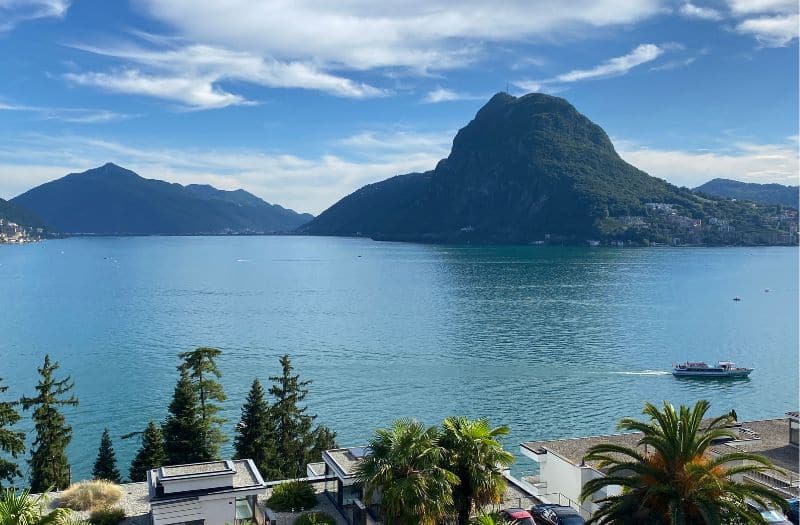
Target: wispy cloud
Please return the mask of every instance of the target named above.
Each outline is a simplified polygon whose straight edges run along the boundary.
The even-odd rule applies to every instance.
[[[731,13],[738,18],[735,28],[737,32],[755,37],[760,44],[766,47],[781,47],[787,45],[798,37],[800,25],[799,6],[797,0],[727,0]]]
[[[425,103],[436,103],[467,100],[478,100],[485,99],[486,95],[478,95],[460,92],[440,87],[428,92],[422,100]]]
[[[20,23],[27,21],[45,18],[63,18],[67,11],[70,5],[70,0],[0,0],[0,32],[10,31]]]
[[[521,80],[513,82],[516,86],[528,91],[540,91],[549,87],[581,81],[625,75],[632,69],[643,64],[654,61],[664,53],[666,46],[660,46],[653,44],[641,44],[627,54],[607,60],[600,64],[588,69],[575,69],[548,79],[538,80]]]
[[[704,20],[718,21],[723,19],[723,15],[716,9],[709,7],[700,6],[687,2],[680,7],[679,10],[680,14],[688,18],[692,18]]]
[[[432,169],[449,149],[452,129],[436,133],[419,133],[408,130],[385,130],[381,131],[366,131],[332,141],[330,147],[332,152],[317,156],[306,156],[244,148],[203,149],[150,147],[130,144],[92,136],[69,136],[35,135],[0,137],[0,197],[12,197],[32,187],[74,171],[81,171],[111,161],[131,169],[146,177],[181,183],[207,183],[223,189],[243,188],[267,200],[298,210],[319,213],[341,198],[367,183],[375,182],[395,175]]]
[[[758,183],[778,182],[784,184],[797,185],[800,177],[800,158],[798,154],[798,142],[796,137],[788,137],[784,143],[770,144],[756,143],[740,141],[719,149],[703,149],[688,150],[650,148],[630,141],[614,140],[619,154],[627,161],[650,174],[681,186],[695,187],[707,181],[718,177]]]
[[[95,54],[112,57],[137,64],[137,66],[102,72],[71,72],[64,74],[64,78],[76,84],[93,86],[113,92],[153,97],[177,102],[190,109],[210,109],[254,103],[241,95],[227,91],[220,84],[226,81],[239,81],[272,88],[296,88],[318,90],[337,96],[355,98],[383,96],[387,91],[322,71],[312,63],[284,62],[211,46],[181,43],[160,38],[159,43],[168,43],[168,47],[148,48],[130,44],[103,47],[82,45],[73,47]]]
[[[0,101],[0,111],[8,111],[30,113],[34,114],[38,119],[51,119],[74,123],[92,124],[103,123],[125,120],[134,117],[134,115],[101,109],[81,108],[67,108],[35,106],[7,103]]]

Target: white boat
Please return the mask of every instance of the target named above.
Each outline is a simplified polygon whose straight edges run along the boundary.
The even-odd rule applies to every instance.
[[[755,369],[749,368],[737,367],[734,362],[724,361],[719,361],[716,366],[711,366],[704,362],[690,362],[674,365],[672,373],[677,377],[721,378],[745,378]]]

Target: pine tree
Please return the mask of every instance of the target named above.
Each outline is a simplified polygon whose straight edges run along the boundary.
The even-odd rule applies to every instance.
[[[60,490],[69,485],[70,479],[69,466],[66,449],[72,438],[72,428],[67,424],[64,416],[58,409],[62,406],[78,406],[78,400],[74,395],[66,396],[72,389],[74,384],[69,376],[59,380],[55,379],[54,374],[59,368],[58,362],[51,362],[50,356],[46,354],[43,366],[38,369],[41,378],[36,387],[37,393],[35,397],[24,396],[20,401],[24,410],[33,409],[33,418],[36,434],[31,450],[31,457],[29,461],[31,476],[30,488],[32,492],[43,492],[49,489]]]
[[[273,384],[268,391],[276,398],[270,412],[275,434],[275,457],[269,462],[270,470],[278,473],[283,477],[299,477],[304,475],[307,462],[320,459],[314,455],[321,447],[332,448],[327,445],[335,442],[335,433],[325,427],[320,427],[312,431],[313,420],[317,417],[307,414],[307,407],[299,405],[306,399],[311,381],[300,381],[298,375],[292,375],[293,368],[289,356],[285,355],[280,358],[282,370],[281,376],[269,377]]]
[[[105,428],[102,434],[98,454],[92,472],[93,479],[99,479],[111,481],[115,483],[121,483],[121,476],[117,466],[115,453],[108,428]]]
[[[265,392],[259,380],[254,379],[246,401],[242,408],[241,420],[236,428],[236,435],[234,443],[236,453],[235,459],[252,459],[262,475],[266,479],[279,479],[280,472],[274,470],[275,462],[275,433],[270,416],[270,407],[264,396]]]
[[[23,475],[15,461],[11,461],[24,452],[25,447],[24,442],[24,433],[13,429],[14,425],[19,421],[21,417],[15,408],[15,402],[0,401],[0,451],[12,459],[0,457],[0,490],[2,490],[4,480],[11,484],[16,477]],[[0,393],[6,392],[8,387],[2,386],[2,378],[0,378]]]
[[[141,433],[142,439],[141,446],[132,462],[129,472],[130,479],[134,482],[146,481],[146,472],[151,469],[165,465],[166,461],[166,456],[163,437],[161,430],[153,421],[150,421],[145,431]]]
[[[180,377],[176,385],[173,397],[168,409],[169,413],[162,429],[164,441],[164,447],[167,463],[172,465],[199,462],[208,460],[203,444],[197,396],[186,369],[181,369]]]
[[[222,408],[214,402],[221,403],[227,399],[222,386],[218,381],[221,374],[214,360],[221,355],[221,351],[214,348],[202,347],[190,352],[180,353],[179,357],[185,361],[180,365],[179,370],[187,372],[194,388],[199,401],[199,409],[202,457],[206,460],[217,459],[220,445],[226,441],[222,428],[225,420],[217,415]]]

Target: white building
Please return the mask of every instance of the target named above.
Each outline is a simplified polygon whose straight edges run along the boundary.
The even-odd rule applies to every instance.
[[[526,479],[535,490],[537,497],[546,501],[575,507],[587,518],[598,507],[594,502],[606,496],[620,494],[620,487],[610,487],[586,501],[581,503],[580,495],[583,485],[591,479],[606,475],[596,463],[583,461],[586,452],[596,444],[609,443],[638,449],[646,454],[646,448],[639,446],[640,433],[628,433],[555,440],[527,442],[520,445],[521,454],[538,463],[539,475]],[[744,477],[740,475],[735,480],[766,485],[787,497],[798,497],[800,485],[800,476],[798,472],[798,436],[800,432],[800,421],[797,413],[793,412],[782,418],[733,423],[730,428],[737,436],[733,439],[722,440],[713,444],[710,454],[718,454],[742,451],[760,454],[770,460],[785,472]]]
[[[167,466],[147,471],[147,484],[150,508],[150,525],[221,525],[242,523],[246,520],[253,521],[257,511],[256,504],[257,495],[264,493],[266,485],[254,463],[249,460],[225,460],[183,465]]]

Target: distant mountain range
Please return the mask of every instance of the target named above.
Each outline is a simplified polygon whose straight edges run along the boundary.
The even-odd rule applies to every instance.
[[[742,200],[746,200],[758,203],[788,206],[797,210],[800,206],[800,186],[789,186],[773,183],[769,184],[747,183],[728,179],[716,178],[694,189],[695,191],[714,196]]]
[[[17,224],[24,227],[30,227],[37,228],[44,227],[44,223],[40,218],[30,211],[22,207],[16,205],[10,202],[0,198],[0,219]]]
[[[772,220],[775,211],[698,195],[649,175],[624,161],[616,152],[606,133],[562,98],[536,93],[518,97],[498,92],[455,137],[450,155],[429,172],[397,176],[362,188],[340,200],[299,230],[304,233],[323,235],[362,235],[384,240],[496,243],[560,242],[703,243],[796,243],[796,236],[779,220]]]
[[[148,235],[161,234],[174,235],[264,233],[291,232],[314,217],[308,214],[302,214],[265,201],[243,190],[225,191],[206,185],[182,185],[142,177],[131,171],[109,162],[103,166],[80,173],[74,173],[34,188],[11,200],[15,208],[28,210],[37,216],[52,229],[65,234],[126,235]]]

